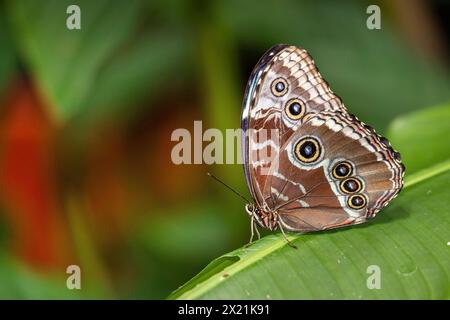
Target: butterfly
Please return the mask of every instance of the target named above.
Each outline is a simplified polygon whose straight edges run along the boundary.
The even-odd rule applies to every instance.
[[[257,225],[273,231],[279,228],[284,236],[286,231],[302,233],[325,230],[359,224],[373,217],[394,198],[398,195],[403,186],[404,167],[399,152],[395,151],[387,139],[377,134],[374,129],[351,114],[321,75],[312,58],[305,49],[287,45],[276,45],[264,54],[253,70],[246,88],[242,111],[242,151],[246,181],[254,202],[246,204],[245,209],[251,218],[252,236],[255,228],[258,233]]]

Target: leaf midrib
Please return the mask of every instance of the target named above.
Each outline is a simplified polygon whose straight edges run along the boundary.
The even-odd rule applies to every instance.
[[[227,280],[234,276],[247,267],[262,259],[263,257],[267,256],[286,245],[287,245],[287,241],[284,239],[276,235],[270,235],[273,237],[279,237],[278,241],[274,241],[268,246],[258,250],[254,250],[252,253],[247,252],[246,259],[241,259],[210,278],[199,284],[189,291],[179,296],[177,299],[192,299],[201,295],[208,291],[210,289],[214,287],[222,281]],[[292,235],[287,235],[287,238],[291,241],[297,237]],[[226,277],[222,276],[227,273]],[[234,256],[233,254],[230,255]]]

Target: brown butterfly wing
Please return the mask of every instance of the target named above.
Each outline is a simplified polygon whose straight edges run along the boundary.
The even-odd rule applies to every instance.
[[[404,167],[397,152],[390,145],[386,139],[376,134],[372,128],[363,124],[355,117],[345,112],[324,112],[306,117],[302,125],[281,148],[279,156],[273,163],[264,185],[262,193],[270,209],[278,212],[280,221],[285,230],[305,232],[329,229],[351,224],[361,223],[372,217],[395,197],[403,186]],[[299,151],[307,139],[317,140],[320,155],[314,161],[307,163]],[[334,170],[344,163],[349,170],[348,176],[336,174]],[[354,197],[364,199],[365,204],[360,207],[350,203]]]
[[[305,50],[293,46],[279,45],[269,50],[261,59],[256,66],[249,80],[244,101],[242,127],[247,134],[243,139],[243,153],[247,183],[257,203],[261,206],[266,206],[266,200],[262,193],[263,188],[268,177],[267,173],[270,169],[272,160],[277,158],[281,146],[286,143],[301,125],[306,115],[326,111],[346,110],[340,98],[332,92],[327,82],[323,79],[312,58]],[[301,109],[301,115],[292,117],[286,112],[288,105],[297,102]],[[284,87],[282,91],[277,91],[277,82],[281,82]]]

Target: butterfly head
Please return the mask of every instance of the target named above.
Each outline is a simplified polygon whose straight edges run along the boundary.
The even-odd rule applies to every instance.
[[[251,203],[247,203],[245,207],[246,212],[248,213],[250,217],[256,221],[261,227],[266,228],[272,231],[276,230],[278,225],[278,215],[276,211],[271,210],[267,208],[263,208],[255,204]]]

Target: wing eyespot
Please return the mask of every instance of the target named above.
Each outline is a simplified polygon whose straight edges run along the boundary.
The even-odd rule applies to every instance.
[[[306,107],[305,109],[305,104],[299,99],[295,98],[288,101],[285,106],[285,112],[289,119],[294,120],[298,120],[303,117],[305,113]]]
[[[278,97],[284,96],[287,93],[289,85],[285,79],[280,77],[272,81],[271,88],[271,90],[272,94]]]
[[[307,137],[302,139],[297,142],[294,148],[296,158],[300,161],[304,163],[310,163],[314,162],[318,160],[322,152],[320,142],[315,138],[311,137]]]
[[[347,202],[350,208],[358,210],[361,209],[367,205],[367,200],[365,196],[358,194],[354,195],[352,195],[349,197]]]
[[[342,179],[347,177],[351,175],[353,171],[353,167],[352,166],[349,162],[345,161],[341,161],[343,162],[340,162],[333,167],[332,172],[333,177],[337,179]]]
[[[344,181],[343,179],[339,185],[340,190],[345,193],[349,194],[351,193],[355,193],[359,192],[362,188],[362,184],[360,180],[352,177],[348,178],[347,177]]]

